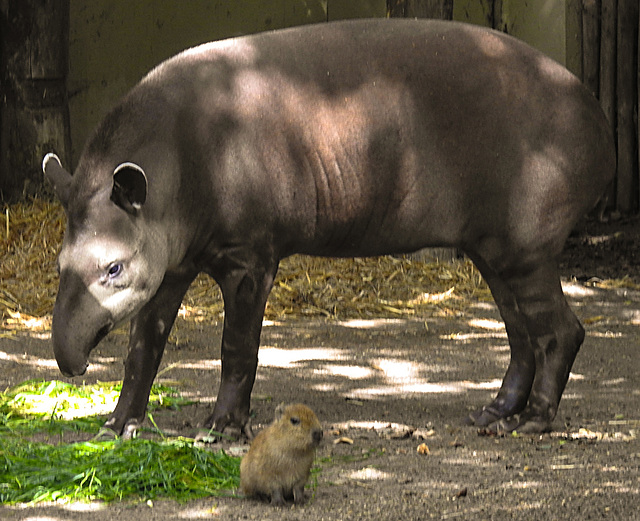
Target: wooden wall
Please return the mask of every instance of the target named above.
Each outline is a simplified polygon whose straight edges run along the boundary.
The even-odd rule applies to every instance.
[[[400,4],[417,5],[425,0],[157,0],[149,3],[126,0],[22,0],[18,2],[0,2],[0,137],[0,196],[5,199],[25,191],[23,186],[38,187],[42,150],[54,147],[63,155],[67,166],[73,168],[90,132],[115,102],[157,63],[183,49],[206,41],[277,28],[354,17],[383,17]],[[607,207],[609,211],[622,214],[637,213],[640,208],[638,105],[639,94],[638,41],[639,0],[453,0],[453,19],[504,30],[538,48],[576,73],[600,100],[616,136],[619,168],[617,180],[608,192]],[[47,78],[43,77],[37,64],[52,64],[46,66]],[[43,87],[49,97],[31,96]],[[37,65],[26,72],[20,61]],[[58,131],[66,124],[67,132]],[[61,47],[52,53],[54,44]]]
[[[246,34],[298,25],[348,18],[386,16],[385,0],[172,0],[155,0],[151,2],[124,0],[72,0],[70,17],[69,70],[68,83],[71,120],[72,155],[75,163],[90,132],[113,104],[156,64],[184,49],[205,42]]]
[[[615,213],[628,214],[637,213],[640,207],[639,158],[640,150],[639,143],[638,116],[640,73],[638,64],[639,22],[640,16],[638,0],[582,0],[582,31],[583,81],[598,98],[610,122],[615,134],[618,154],[618,169],[616,182],[609,188],[607,206],[609,210]]]

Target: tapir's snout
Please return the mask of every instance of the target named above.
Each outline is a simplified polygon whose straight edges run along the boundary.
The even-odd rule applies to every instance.
[[[52,337],[55,357],[62,375],[69,377],[82,375],[86,372],[88,365],[88,356],[91,351],[113,328],[113,322],[109,321],[98,329],[94,335],[79,328],[70,327],[67,322],[60,324],[61,317],[54,312],[54,316],[52,330]]]
[[[68,377],[80,376],[83,375],[86,371],[88,367],[88,363],[85,363],[83,368],[81,370],[77,370],[73,369],[69,371],[64,368],[67,366],[63,366],[60,360],[58,360],[58,366],[63,376]]]
[[[99,304],[79,281],[77,276],[65,270],[62,274],[60,286],[53,313],[52,334],[52,339],[54,354],[60,370],[63,375],[69,377],[82,375],[86,372],[88,365],[88,358],[91,351],[114,327],[114,323],[109,312]]]
[[[79,376],[86,372],[88,365],[88,356],[84,353],[84,349],[78,349],[74,341],[68,338],[68,328],[60,327],[56,327],[56,318],[54,313],[54,322],[52,336],[55,357],[59,368],[62,374],[67,377]]]

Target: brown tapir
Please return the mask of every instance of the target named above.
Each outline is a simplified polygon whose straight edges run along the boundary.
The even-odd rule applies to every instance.
[[[249,401],[256,373],[263,312],[280,260],[294,253],[328,256],[366,256],[413,251],[426,246],[456,246],[472,259],[488,283],[505,322],[511,349],[511,360],[496,400],[471,415],[468,421],[500,432],[549,430],[585,332],[563,297],[555,260],[575,222],[593,206],[615,173],[613,138],[597,102],[569,71],[520,41],[492,30],[452,22],[385,19],[329,23],[264,33],[207,44],[183,52],[154,68],[106,117],[87,144],[72,177],[51,154],[42,163],[69,218],[59,261],[60,287],[54,311],[53,344],[59,366],[64,375],[83,375],[92,349],[118,322],[133,319],[121,398],[105,426],[128,437],[144,419],[148,397],[171,327],[186,289],[201,270],[211,275],[221,286],[225,304],[221,381],[215,409],[204,425],[220,431],[233,424],[250,436]]]

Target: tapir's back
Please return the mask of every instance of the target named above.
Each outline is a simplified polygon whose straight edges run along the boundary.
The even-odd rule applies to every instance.
[[[137,88],[146,95],[156,86],[170,99],[175,118],[172,125],[185,127],[187,153],[200,167],[190,168],[189,176],[204,171],[211,181],[214,196],[223,184],[226,199],[247,201],[254,222],[265,223],[259,212],[269,215],[269,224],[290,232],[295,244],[282,244],[281,249],[326,254],[373,254],[418,248],[427,244],[468,244],[491,228],[494,234],[520,233],[524,242],[538,241],[533,235],[556,233],[560,244],[574,221],[596,201],[611,176],[614,166],[613,144],[605,119],[595,101],[572,73],[515,38],[490,30],[458,23],[420,20],[363,20],[301,27],[212,43],[189,50],[157,67]],[[412,230],[412,239],[399,231]],[[156,136],[157,125],[149,127]]]

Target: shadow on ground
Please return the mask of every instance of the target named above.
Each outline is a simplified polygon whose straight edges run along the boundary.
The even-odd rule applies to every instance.
[[[302,401],[314,409],[325,427],[326,437],[318,456],[320,472],[308,492],[309,500],[303,507],[278,509],[257,502],[234,498],[213,498],[182,505],[168,500],[152,504],[43,505],[0,508],[3,519],[55,520],[78,519],[108,520],[125,514],[139,520],[188,519],[350,519],[403,520],[440,519],[634,519],[640,499],[640,446],[638,439],[640,390],[638,337],[640,320],[640,294],[629,290],[603,290],[576,283],[564,285],[573,308],[587,329],[587,337],[575,364],[551,435],[486,438],[460,422],[469,412],[487,403],[497,391],[510,357],[505,331],[493,304],[475,301],[460,315],[388,320],[288,320],[283,323],[265,323],[258,374],[252,402],[256,430],[268,423],[278,402]],[[178,324],[174,344],[167,347],[158,380],[178,387],[183,395],[199,402],[180,410],[156,412],[153,419],[168,434],[192,436],[209,411],[216,394],[220,371],[219,350],[221,327],[183,321]],[[62,379],[54,360],[47,335],[20,334],[0,338],[0,384],[3,388],[31,378]],[[126,334],[115,332],[93,352],[89,372],[74,383],[122,379]]]

